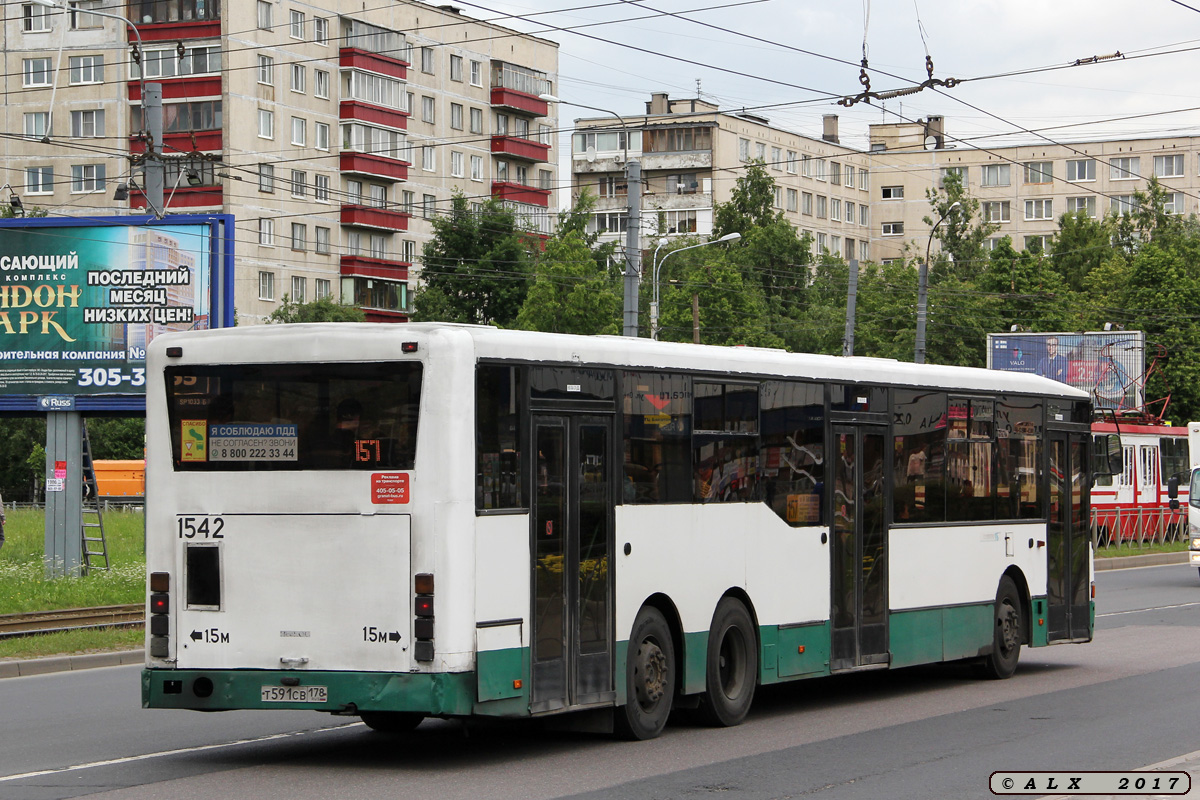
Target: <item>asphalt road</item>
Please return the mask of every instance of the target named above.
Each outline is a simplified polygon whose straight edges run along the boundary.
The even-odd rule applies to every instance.
[[[1200,692],[1196,689],[1200,651],[1200,581],[1194,568],[1175,565],[1098,573],[1098,637],[1092,644],[1025,650],[1016,677],[1005,682],[980,681],[965,666],[945,665],[804,682],[762,690],[745,725],[719,731],[679,721],[652,742],[625,743],[598,736],[544,732],[529,726],[474,727],[429,720],[412,736],[392,737],[373,733],[358,723],[308,712],[244,712],[213,714],[140,709],[136,666],[0,680],[0,800],[44,800],[85,796],[106,800],[265,798],[296,800],[423,798],[476,800],[562,798],[822,798],[989,798],[987,778],[995,770],[1132,769],[1200,750]]]

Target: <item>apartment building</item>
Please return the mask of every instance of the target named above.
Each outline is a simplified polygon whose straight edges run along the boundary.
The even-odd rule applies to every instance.
[[[769,119],[758,114],[723,112],[715,105],[699,99],[671,99],[667,94],[655,93],[647,104],[645,115],[576,119],[572,143],[573,193],[575,197],[586,187],[599,197],[591,229],[624,242],[628,197],[623,162],[636,158],[641,164],[643,182],[641,240],[643,249],[652,249],[664,237],[711,234],[715,204],[729,201],[738,179],[752,162],[762,162],[776,183],[775,206],[799,232],[811,234],[814,250],[864,260],[871,257],[870,154],[840,145],[836,115],[825,116],[823,139],[810,138],[771,125]]]
[[[236,217],[236,301],[240,324],[258,323],[286,296],[301,302],[327,296],[362,307],[373,322],[407,320],[410,284],[419,273],[421,247],[431,234],[434,215],[445,212],[455,191],[477,203],[494,196],[514,208],[527,228],[547,234],[555,205],[555,109],[539,98],[557,83],[558,44],[464,16],[453,7],[407,2],[355,8],[335,0],[246,0],[131,0],[117,7],[94,0],[66,0],[67,12],[31,3],[8,3],[4,28],[6,69],[3,151],[6,184],[30,206],[46,207],[53,216],[145,213],[141,171],[130,162],[147,148],[141,105],[143,81],[162,84],[168,213],[225,213]],[[112,199],[118,183],[131,188],[129,200]],[[134,24],[100,16],[92,11],[115,12]]]
[[[943,117],[934,116],[911,123],[870,125],[873,220],[872,241],[876,259],[902,258],[905,242],[913,242],[917,253],[924,254],[931,228],[922,220],[931,213],[926,191],[942,187],[946,174],[956,172],[971,195],[980,201],[980,216],[999,227],[988,241],[992,248],[1006,235],[1018,250],[1047,245],[1057,229],[1057,221],[1064,213],[1081,211],[1094,218],[1135,209],[1134,192],[1146,190],[1150,178],[1155,176],[1168,192],[1167,210],[1177,214],[1196,213],[1200,182],[1200,140],[1196,137],[1154,137],[1053,144],[974,147],[957,146],[945,134]]]

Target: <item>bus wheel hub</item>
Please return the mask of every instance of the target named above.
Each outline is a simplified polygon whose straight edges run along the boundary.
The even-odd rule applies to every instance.
[[[655,703],[663,697],[667,676],[667,662],[665,654],[658,646],[651,642],[644,642],[639,650],[635,667],[639,679],[635,684],[635,690],[639,703],[643,705]]]

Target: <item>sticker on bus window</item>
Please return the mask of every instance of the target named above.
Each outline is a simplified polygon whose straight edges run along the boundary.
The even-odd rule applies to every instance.
[[[181,420],[181,442],[180,457],[182,461],[198,461],[202,462],[207,460],[207,422],[203,420]]]
[[[813,523],[819,522],[820,514],[819,496],[815,494],[788,494],[787,499],[787,521],[794,524]]]
[[[228,423],[209,426],[208,461],[297,461],[298,424],[287,424]]]
[[[405,504],[409,502],[409,477],[407,473],[372,473],[372,504]]]

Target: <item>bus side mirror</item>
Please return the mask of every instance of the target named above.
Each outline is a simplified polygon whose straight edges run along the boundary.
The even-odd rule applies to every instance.
[[[1123,473],[1123,450],[1118,433],[1109,433],[1095,436],[1093,440],[1093,475],[1102,476],[1114,476]]]
[[[1175,511],[1179,509],[1180,505],[1178,498],[1179,490],[1179,476],[1171,476],[1168,480],[1167,489],[1169,500],[1169,506],[1170,510]]]

